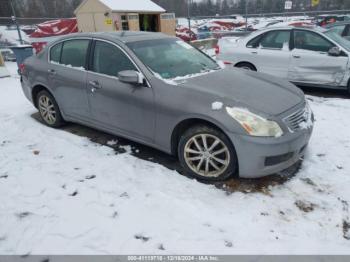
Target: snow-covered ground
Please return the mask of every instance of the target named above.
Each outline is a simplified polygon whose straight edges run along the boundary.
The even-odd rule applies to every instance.
[[[350,190],[350,100],[308,96],[317,119],[313,136],[300,172],[284,184],[270,186],[261,192],[245,193],[236,191],[230,194],[212,185],[206,185],[185,177],[160,165],[139,159],[129,153],[115,154],[112,148],[91,142],[88,138],[80,137],[62,130],[51,129],[41,124],[31,116],[36,111],[23,96],[14,64],[8,64],[13,77],[0,79],[0,254],[200,254],[350,254],[350,220],[349,216]]]

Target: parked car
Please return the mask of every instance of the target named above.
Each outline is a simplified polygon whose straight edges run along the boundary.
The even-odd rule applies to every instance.
[[[339,89],[350,90],[349,84],[350,74],[349,56],[350,52],[350,42],[342,38],[337,34],[331,31],[319,30],[309,28],[287,27],[280,28],[271,28],[254,33],[244,38],[236,39],[223,39],[219,40],[218,47],[219,52],[218,58],[232,64],[237,67],[270,74],[290,81],[298,85],[305,86],[313,86]]]
[[[350,21],[346,21],[348,22],[340,22],[329,24],[328,25],[323,28],[325,28],[331,31],[335,32],[342,37],[348,40],[350,40]]]
[[[320,15],[315,18],[317,25],[321,26],[325,26],[333,23],[345,21],[350,21],[350,16],[346,15]]]
[[[11,49],[0,49],[1,54],[5,61],[9,61],[14,62],[16,61],[16,57],[14,53]]]
[[[66,121],[79,123],[145,144],[170,154],[177,155],[186,173],[196,178],[211,181],[223,180],[233,175],[244,177],[258,177],[278,172],[296,163],[304,153],[312,132],[312,113],[302,91],[288,82],[262,74],[231,68],[223,69],[213,59],[179,39],[158,33],[135,32],[72,34],[52,43],[41,53],[26,60],[21,67],[21,77],[24,94],[39,110],[42,119],[48,126],[59,127]]]

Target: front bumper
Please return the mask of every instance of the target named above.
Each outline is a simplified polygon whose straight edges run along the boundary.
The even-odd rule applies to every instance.
[[[245,178],[255,178],[270,175],[286,169],[294,164],[303,156],[310,139],[314,127],[312,127],[293,133],[288,133],[279,138],[263,137],[256,137],[244,135],[228,134],[235,147],[237,155],[239,168],[239,176]]]

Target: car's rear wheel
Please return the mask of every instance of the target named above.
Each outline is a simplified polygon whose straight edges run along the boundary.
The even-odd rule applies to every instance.
[[[40,92],[39,92],[36,98],[36,102],[41,118],[45,124],[51,127],[59,127],[63,125],[64,121],[62,117],[57,103],[54,98],[48,91],[44,90]]]
[[[198,179],[206,181],[221,181],[225,180],[235,173],[237,169],[237,160],[236,153],[230,141],[225,134],[214,128],[206,126],[196,126],[187,130],[181,137],[179,142],[178,153],[179,159],[187,175],[191,176]]]
[[[243,62],[244,63],[240,63],[234,66],[236,67],[251,71],[257,71],[255,67],[253,67],[255,66],[249,63]]]

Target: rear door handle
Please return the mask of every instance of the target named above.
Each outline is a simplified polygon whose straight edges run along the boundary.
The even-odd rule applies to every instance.
[[[294,58],[298,59],[302,57],[298,55],[293,55],[293,59]]]
[[[98,81],[89,81],[89,85],[93,87],[95,89],[101,89],[102,87]]]
[[[256,51],[252,51],[251,54],[258,54],[258,52]]]

